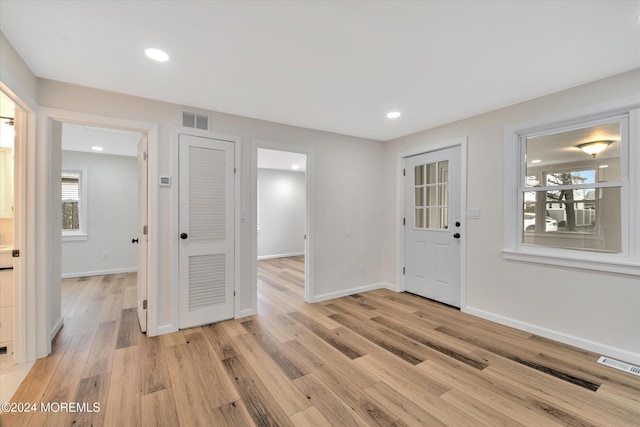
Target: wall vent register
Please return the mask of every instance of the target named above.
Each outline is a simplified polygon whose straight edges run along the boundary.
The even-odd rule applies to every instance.
[[[199,114],[192,112],[187,111],[183,111],[182,118],[182,126],[186,127],[204,130],[209,130],[209,117],[206,115]]]

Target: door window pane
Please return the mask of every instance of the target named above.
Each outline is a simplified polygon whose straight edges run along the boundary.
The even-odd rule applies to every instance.
[[[449,161],[441,161],[417,166],[414,168],[415,174],[415,200],[416,216],[415,227],[427,229],[448,229],[449,219],[448,215],[449,211],[449,186],[448,182],[449,176]],[[429,209],[419,209],[425,207]]]

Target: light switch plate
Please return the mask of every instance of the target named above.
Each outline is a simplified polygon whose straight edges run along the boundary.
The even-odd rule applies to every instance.
[[[468,219],[479,219],[480,217],[480,212],[481,214],[480,208],[468,208],[467,211],[467,215],[466,215]]]

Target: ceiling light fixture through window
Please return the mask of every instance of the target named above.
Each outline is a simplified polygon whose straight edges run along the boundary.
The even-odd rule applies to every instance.
[[[153,48],[149,48],[145,50],[145,52],[146,56],[158,62],[165,62],[169,60],[169,55],[165,52],[159,49]]]
[[[401,113],[397,111],[393,111],[388,113],[387,113],[386,117],[390,119],[395,119],[400,117],[401,115]]]
[[[93,146],[90,148],[94,151],[99,151],[99,152],[103,151],[103,147],[99,146]]]

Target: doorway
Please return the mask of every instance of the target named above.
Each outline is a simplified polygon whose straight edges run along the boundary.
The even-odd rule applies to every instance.
[[[404,182],[404,287],[405,291],[457,307],[461,306],[461,267],[463,227],[462,146],[455,146],[434,151],[403,158]]]
[[[126,290],[126,297],[121,305],[123,309],[137,306],[138,318],[141,331],[146,333],[147,315],[146,307],[148,250],[147,231],[147,184],[147,135],[143,131],[52,120],[51,125],[51,140],[55,150],[61,183],[60,218],[61,230],[59,275],[63,280],[99,276],[122,279],[136,286]],[[65,313],[60,311],[60,325],[54,325],[54,332],[61,327]]]
[[[256,279],[259,298],[269,294],[269,290],[284,293],[295,300],[304,301],[309,294],[306,281],[309,261],[308,256],[308,154],[269,148],[258,148],[256,168],[256,243],[257,259]]]

